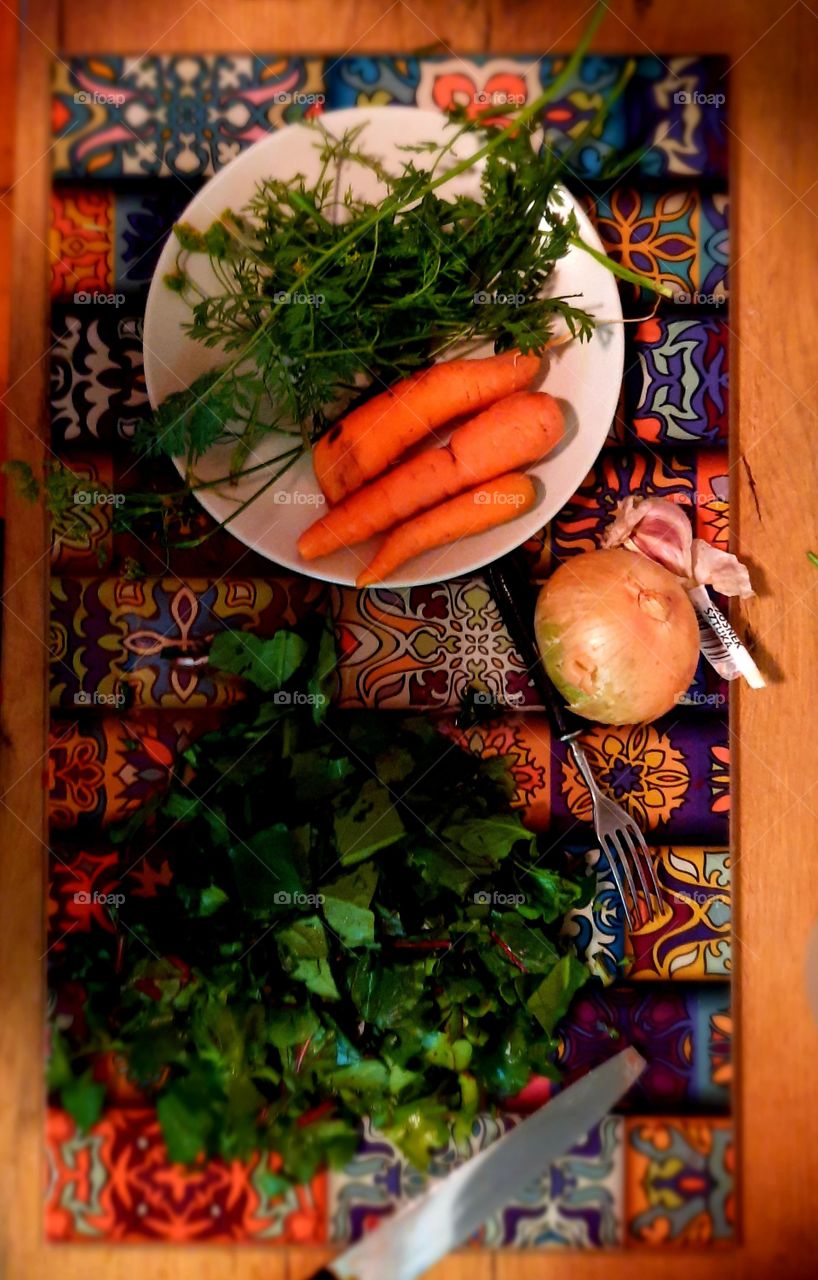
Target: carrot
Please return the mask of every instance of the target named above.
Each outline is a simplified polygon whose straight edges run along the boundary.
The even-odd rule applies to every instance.
[[[548,394],[521,392],[500,401],[454,431],[447,446],[427,449],[354,493],[315,522],[299,538],[298,549],[307,561],[356,543],[385,530],[450,497],[511,470],[522,469],[548,452],[561,438],[564,418],[557,402]]]
[[[315,445],[312,456],[316,476],[328,501],[335,503],[382,472],[414,444],[436,428],[461,415],[475,413],[504,397],[530,385],[539,365],[539,356],[512,351],[499,356],[476,360],[454,360],[438,364],[411,376],[373,398],[334,425]]]
[[[511,473],[492,481],[486,482],[427,511],[399,526],[388,535],[370,564],[358,577],[356,585],[361,588],[383,581],[399,566],[423,552],[508,522],[532,507],[536,497],[533,481],[524,473]]]

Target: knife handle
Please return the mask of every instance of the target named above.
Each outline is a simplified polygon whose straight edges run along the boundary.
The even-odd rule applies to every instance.
[[[565,742],[571,740],[587,729],[587,725],[566,708],[545,670],[533,634],[534,596],[529,578],[523,570],[518,553],[513,552],[488,566],[484,571],[498,606],[503,621],[550,718],[553,727],[559,740]]]

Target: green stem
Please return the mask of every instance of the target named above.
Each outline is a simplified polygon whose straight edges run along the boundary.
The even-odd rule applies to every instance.
[[[291,459],[268,479],[256,492],[242,502],[237,508],[210,530],[196,539],[183,540],[176,544],[177,548],[192,549],[198,548],[220,531],[224,529],[276,482],[292,464],[295,459]],[[299,448],[298,454],[302,453]]]
[[[665,297],[671,298],[673,294],[671,287],[654,281],[622,265],[611,258],[603,251],[599,251],[585,242],[580,235],[571,236],[571,244],[582,249],[594,259],[608,268],[612,274],[621,279],[651,290]]]

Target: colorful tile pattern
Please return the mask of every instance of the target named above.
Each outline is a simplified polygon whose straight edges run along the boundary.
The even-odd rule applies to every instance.
[[[107,298],[112,291],[114,283],[114,195],[109,189],[71,188],[52,191],[49,245],[52,256],[52,297],[70,299],[84,305],[101,294]]]
[[[268,132],[290,122],[320,114],[324,102],[320,61],[313,59],[244,55],[111,57],[98,55],[55,62],[53,88],[54,176],[92,178],[173,176],[187,181],[208,177]]]
[[[725,1108],[729,1105],[732,1082],[732,1042],[733,1020],[731,1010],[731,993],[729,985],[713,983],[696,989],[695,1019],[692,1037],[696,1093],[703,1103]]]
[[[52,440],[55,448],[101,446],[107,448],[130,439],[136,424],[149,409],[144,379],[141,315],[122,315],[120,309],[105,311],[90,307],[82,311],[71,311],[58,316],[53,329],[50,359],[50,384]]]
[[[703,192],[691,187],[656,192],[623,186],[596,201],[595,220],[599,234],[608,253],[621,264],[671,288],[676,303],[715,307],[722,305],[727,297],[728,199],[726,194]],[[646,308],[656,300],[645,292],[626,285],[623,290],[623,302],[630,310]]]
[[[621,983],[608,989],[588,988],[579,994],[560,1030],[557,1064],[569,1082],[631,1044],[646,1058],[647,1068],[622,1105],[637,1112],[658,1110],[670,1113],[712,1105],[724,1105],[726,1097],[720,1054],[722,1031],[729,999],[729,989],[681,983],[651,987]]]
[[[513,709],[537,704],[538,697],[500,617],[498,609],[482,577],[472,577],[401,591],[382,589],[366,592],[342,588],[333,589],[332,604],[338,647],[341,657],[339,705],[389,708],[413,706],[443,709],[457,704],[470,687],[479,690],[485,699]]]
[[[664,847],[655,850],[657,874],[669,909],[667,914],[630,935],[628,949],[633,958],[628,973],[630,980],[685,979],[725,980],[732,971],[731,940],[731,857],[727,848]]]
[[[135,710],[148,707],[201,709],[230,705],[243,695],[239,681],[209,670],[206,659],[213,636],[226,628],[249,628],[263,635],[291,625],[322,606],[325,592],[315,580],[291,576],[260,580],[234,577],[211,580],[55,577],[52,582],[52,619],[51,706],[73,711],[80,706],[117,706]]]
[[[484,1247],[586,1247],[615,1245],[622,1242],[623,1119],[609,1116],[529,1190],[487,1221],[479,1237]],[[358,1153],[343,1171],[329,1173],[330,1238],[334,1240],[355,1240],[425,1190],[432,1179],[443,1177],[471,1156],[484,1149],[515,1122],[512,1116],[493,1117],[486,1115],[478,1119],[467,1142],[451,1145],[434,1157],[427,1176],[416,1171],[389,1140],[366,1124]]]
[[[181,217],[193,193],[187,186],[168,182],[146,192],[117,194],[114,207],[114,223],[113,270],[118,299],[135,290],[147,289],[153,276],[161,251],[174,223]]]
[[[580,853],[586,861],[590,873],[597,876],[597,885],[593,900],[583,908],[570,911],[565,918],[563,936],[571,940],[578,955],[587,962],[604,985],[609,985],[621,977],[624,969],[625,939],[625,922],[623,908],[611,873],[607,856],[598,849],[580,849]],[[574,851],[573,845],[568,845],[568,852]]]
[[[707,780],[714,749],[726,750],[727,726],[716,716],[700,716],[688,711],[650,725],[593,727],[579,739],[602,786],[628,810],[644,830],[650,843],[660,843],[672,829],[676,838],[695,844],[708,832],[716,843],[723,843],[727,834],[726,810],[721,804],[723,797]],[[565,744],[553,741],[545,716],[534,712],[459,728],[450,720],[441,722],[441,728],[466,747],[485,756],[507,756],[517,789],[515,804],[525,811],[526,822],[536,829],[576,837],[592,817],[589,795]]]
[[[634,1119],[626,1119],[626,1243],[667,1247],[696,1247],[729,1243],[734,1235],[735,1205],[734,1177],[735,1159],[732,1126],[728,1119]]]
[[[678,839],[693,842],[705,832],[727,838],[726,811],[714,787],[703,785],[715,751],[726,750],[727,726],[718,716],[696,717],[695,713],[679,711],[650,725],[620,726],[596,726],[579,739],[601,785],[631,813],[653,844],[673,832]],[[588,791],[581,784],[575,763],[563,744],[555,744],[554,781],[552,788],[552,822],[555,829],[591,819]]]
[[[210,727],[205,717],[170,719],[156,714],[137,716],[98,714],[84,723],[55,721],[52,725],[48,765],[50,823],[53,829],[77,828],[84,833],[96,833],[100,828],[127,817],[143,804],[150,795],[167,786],[177,756],[195,736]],[[98,710],[114,704],[97,701]]]
[[[725,321],[715,318],[666,318],[657,316],[636,326],[626,358],[625,392],[626,416],[636,436],[653,445],[710,444],[726,445],[727,435],[728,330]]]
[[[266,54],[255,56],[148,56],[137,59],[99,55],[68,59],[55,65],[53,96],[54,172],[58,178],[175,177],[191,182],[210,176],[260,137],[294,120],[314,118],[324,109],[393,103],[446,111],[458,106],[473,114],[495,105],[499,120],[552,83],[563,67],[563,58],[522,56],[482,57],[347,56],[325,62]],[[722,176],[726,170],[722,60],[675,56],[666,62],[653,56],[637,59],[636,73],[604,121],[571,157],[572,171],[584,179],[604,178],[616,153],[637,151],[636,171],[652,176]],[[626,66],[624,57],[588,56],[558,99],[544,110],[544,141],[559,151],[567,147],[592,118]]]
[[[618,504],[628,495],[663,497],[695,509],[698,526],[696,533],[710,541],[716,541],[699,512],[713,496],[713,470],[719,471],[724,480],[719,485],[723,505],[720,512],[726,533],[729,515],[726,453],[714,450],[678,450],[671,454],[643,448],[615,448],[604,451],[574,495],[552,522],[550,547],[557,560],[597,548],[607,525],[613,520]]]
[[[283,1194],[270,1194],[265,1183],[276,1168],[275,1156],[255,1156],[248,1162],[212,1160],[193,1170],[169,1162],[155,1114],[150,1108],[111,1109],[86,1135],[78,1132],[72,1119],[62,1111],[50,1109],[47,1120],[48,1181],[46,1207],[46,1237],[51,1242],[82,1242],[100,1240],[122,1243],[153,1242],[163,1243],[258,1242],[295,1245],[323,1243],[326,1238],[326,1175],[320,1175],[311,1184]]]
[[[341,705],[349,707],[443,709],[456,705],[468,688],[476,691],[477,699],[509,710],[540,709],[541,701],[525,672],[523,660],[514,648],[482,578],[477,577],[408,590],[374,590],[363,595],[346,588],[333,592],[333,613],[341,662],[339,673]],[[698,710],[719,710],[727,705],[727,684],[704,659],[700,661],[693,683],[679,704]],[[448,597],[450,610],[438,617],[428,603],[442,596]]]
[[[108,306],[112,297],[146,289],[165,239],[193,194],[187,186],[169,180],[137,193],[114,193],[108,188],[59,187],[52,194],[52,299],[84,304],[96,301]],[[621,186],[598,199],[589,195],[587,203],[607,252],[623,264],[671,286],[677,303],[714,307],[722,306],[727,295],[728,203],[726,195],[700,192],[695,186],[656,192]],[[630,310],[651,307],[656,299],[643,297],[628,286],[623,289],[623,301]]]
[[[699,175],[725,176],[727,170],[725,105],[725,79],[727,64],[725,59],[673,56],[666,61],[654,56],[639,58],[632,88],[625,96],[628,138],[641,137],[648,146],[638,162],[641,173],[655,177],[664,176],[695,177]]]
[[[76,501],[68,513],[52,519],[51,546],[51,564],[53,572],[101,571],[109,566],[113,555],[113,505],[110,499],[112,493],[113,465],[111,456],[103,454],[89,454],[76,452],[65,465],[78,486],[77,493],[94,501]]]

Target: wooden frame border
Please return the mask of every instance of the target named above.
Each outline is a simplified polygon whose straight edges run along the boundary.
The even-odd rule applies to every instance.
[[[818,876],[812,856],[818,815],[815,709],[818,704],[818,570],[806,562],[806,548],[818,549],[818,458],[811,393],[818,376],[815,341],[816,91],[818,84],[818,17],[803,0],[792,3],[695,0],[622,0],[604,25],[596,48],[609,51],[726,52],[732,60],[728,83],[733,207],[732,290],[732,468],[734,512],[742,553],[756,571],[760,594],[740,611],[775,679],[765,694],[739,691],[734,713],[736,894],[737,1110],[741,1244],[711,1251],[455,1254],[433,1271],[438,1280],[554,1280],[570,1269],[572,1280],[618,1280],[636,1269],[644,1280],[812,1275],[818,1199],[818,1112],[813,1074],[818,1052],[818,969],[818,897]],[[33,1280],[57,1266],[63,1280],[95,1275],[124,1280],[150,1273],[180,1280],[297,1280],[310,1274],[328,1252],[270,1247],[48,1246],[42,1238],[42,1088],[45,675],[47,536],[43,513],[9,494],[6,526],[0,829],[0,969],[4,1014],[0,1027],[0,1064],[4,1086],[0,1125],[0,1196],[6,1210],[0,1232],[0,1261],[9,1280]],[[589,11],[585,0],[450,1],[443,14],[433,0],[302,0],[234,0],[224,16],[198,0],[169,23],[165,0],[124,7],[119,0],[30,0],[20,27],[11,372],[7,403],[9,455],[41,463],[46,435],[49,136],[47,97],[51,50],[184,51],[262,47],[294,51],[417,49],[438,40],[461,52],[489,49],[539,52],[569,48]]]

